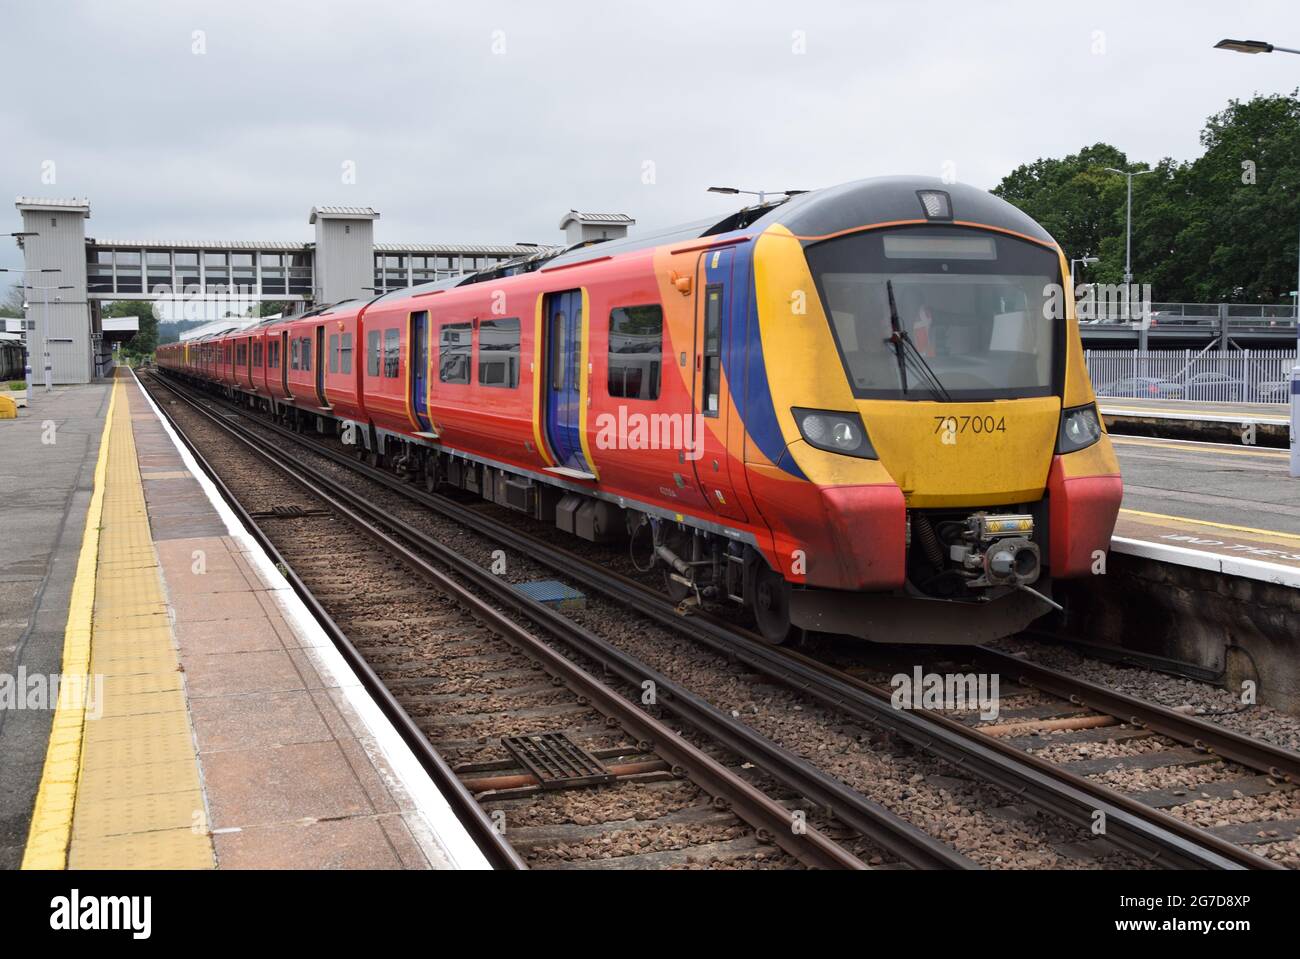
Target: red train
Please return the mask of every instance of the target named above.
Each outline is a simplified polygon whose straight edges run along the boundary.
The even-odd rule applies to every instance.
[[[861,181],[744,209],[723,219],[511,261],[489,270],[158,348],[159,368],[206,384],[299,428],[338,435],[377,465],[470,491],[595,542],[626,542],[638,564],[659,563],[675,599],[742,602],[774,643],[805,627],[889,642],[972,642],[1012,633],[1050,609],[1051,579],[1089,574],[1107,549],[1122,493],[1119,472],[1084,365],[1064,254],[1038,223],[983,190],[901,176]]]

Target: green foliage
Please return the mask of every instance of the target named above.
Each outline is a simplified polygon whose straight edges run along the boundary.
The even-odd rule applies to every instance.
[[[1126,179],[1104,168],[1155,171],[1133,179],[1133,269],[1136,283],[1150,283],[1156,301],[1285,303],[1296,286],[1300,197],[1300,97],[1292,95],[1259,96],[1245,102],[1232,100],[1224,110],[1208,119],[1200,137],[1205,153],[1194,161],[1180,163],[1166,157],[1152,168],[1143,163],[1126,166],[1127,156],[1109,144],[1096,144],[1062,159],[1041,159],[1012,171],[993,191],[1038,220],[1061,244],[1068,257],[1099,256],[1102,261],[1087,272],[1086,280],[1118,284],[1123,278]]]
[[[123,345],[122,351],[125,356],[147,356],[153,354],[158,342],[158,318],[153,304],[146,301],[127,301],[119,300],[105,303],[101,312],[101,317],[122,317],[137,316],[139,320],[139,329],[133,338]]]
[[[23,292],[20,284],[15,284],[9,288],[0,305],[0,317],[20,318],[25,315],[22,307],[24,300]]]

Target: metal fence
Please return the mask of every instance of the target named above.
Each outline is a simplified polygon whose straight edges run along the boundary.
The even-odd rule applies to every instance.
[[[1289,403],[1289,378],[1298,358],[1295,350],[1242,350],[1220,351],[1166,350],[1090,350],[1085,350],[1085,358],[1098,397],[1131,397],[1229,402]]]
[[[1201,331],[1212,332],[1224,327],[1230,332],[1295,333],[1297,324],[1295,304],[1171,303],[1152,302],[1150,306],[1150,327],[1157,330],[1162,329],[1191,332]],[[1129,325],[1130,317],[1124,313],[1125,307],[1118,299],[1102,297],[1093,305],[1091,315],[1080,320],[1081,324],[1108,327]],[[1136,311],[1141,308],[1135,301],[1127,310]]]

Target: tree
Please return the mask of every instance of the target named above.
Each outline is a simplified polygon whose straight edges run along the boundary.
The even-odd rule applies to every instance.
[[[1060,242],[1068,257],[1098,255],[1101,262],[1091,269],[1087,279],[1107,283],[1122,283],[1125,245],[1125,179],[1104,169],[1153,169],[1153,173],[1133,179],[1133,266],[1136,282],[1150,283],[1156,301],[1285,303],[1296,283],[1297,229],[1300,218],[1300,90],[1288,95],[1259,96],[1245,102],[1234,100],[1207,121],[1200,138],[1205,154],[1188,163],[1165,158],[1152,167],[1142,164],[1127,165],[1127,157],[1115,147],[1100,142],[1062,159],[1040,159],[1010,172],[993,191],[1035,218]]]
[[[21,318],[25,315],[23,310],[24,298],[21,284],[13,284],[0,304],[0,317]]]
[[[105,303],[101,311],[101,317],[126,317],[135,316],[139,318],[139,330],[123,347],[124,352],[140,356],[147,356],[153,354],[158,342],[158,320],[154,304],[147,301],[127,301],[119,300]]]

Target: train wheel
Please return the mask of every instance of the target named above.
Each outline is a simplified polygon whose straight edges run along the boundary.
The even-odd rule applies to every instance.
[[[760,561],[754,571],[749,603],[760,635],[769,643],[776,645],[785,644],[796,637],[798,631],[790,622],[790,602],[791,586],[785,578]]]

